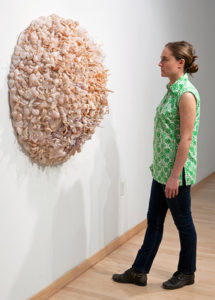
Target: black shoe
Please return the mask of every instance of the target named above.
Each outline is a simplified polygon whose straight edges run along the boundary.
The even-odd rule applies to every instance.
[[[171,278],[167,281],[163,283],[162,287],[166,289],[175,289],[180,288],[186,285],[190,285],[194,283],[194,277],[195,279],[194,273],[187,275],[189,274],[185,274],[179,271],[176,271]]]
[[[130,283],[141,286],[146,286],[147,282],[147,275],[144,273],[137,271],[133,268],[131,268],[127,270],[122,274],[113,274],[112,279],[117,282],[122,283]]]

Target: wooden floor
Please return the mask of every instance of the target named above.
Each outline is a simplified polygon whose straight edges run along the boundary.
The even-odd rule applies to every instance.
[[[176,269],[178,260],[179,244],[178,233],[173,222],[170,214],[167,215],[162,243],[148,275],[148,283],[146,287],[141,287],[130,284],[120,284],[112,281],[111,277],[113,273],[119,273],[123,272],[130,267],[144,238],[145,230],[142,231],[93,267],[87,271],[48,300],[89,300],[93,299],[102,300],[113,300],[117,299],[122,300],[135,300],[144,299],[151,300],[170,299],[197,300],[215,299],[215,176],[211,176],[199,189],[192,191],[192,213],[197,233],[198,240],[197,263],[196,280],[194,285],[184,287],[177,290],[165,290],[161,288],[162,282],[167,280]]]

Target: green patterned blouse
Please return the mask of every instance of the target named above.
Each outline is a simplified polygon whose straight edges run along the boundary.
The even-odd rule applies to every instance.
[[[153,162],[149,167],[151,171],[153,178],[160,183],[165,184],[170,176],[175,160],[179,142],[180,142],[180,125],[179,104],[179,100],[183,93],[190,92],[195,96],[197,102],[196,115],[192,139],[187,159],[184,165],[186,185],[194,184],[196,180],[197,162],[197,136],[200,120],[200,97],[198,92],[194,85],[188,80],[188,73],[186,73],[170,86],[170,82],[166,85],[167,91],[161,102],[156,109],[154,121],[153,157]],[[182,178],[183,169],[179,178],[179,186],[183,185]]]

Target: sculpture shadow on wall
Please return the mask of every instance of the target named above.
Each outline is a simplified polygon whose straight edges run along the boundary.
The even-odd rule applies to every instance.
[[[95,247],[99,250],[109,243],[118,236],[119,226],[119,182],[120,178],[119,161],[119,155],[115,138],[115,133],[110,121],[106,119],[103,123],[102,129],[98,128],[97,131],[97,137],[99,142],[99,146],[95,154],[94,164],[91,177],[90,189],[91,205],[91,226],[92,230],[90,234],[90,243],[89,250],[95,249]],[[94,232],[93,228],[97,228]]]

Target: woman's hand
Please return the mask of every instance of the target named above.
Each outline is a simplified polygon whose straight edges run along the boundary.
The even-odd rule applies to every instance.
[[[165,188],[165,192],[166,198],[173,198],[178,195],[179,183],[179,178],[177,177],[170,176],[166,184]]]

